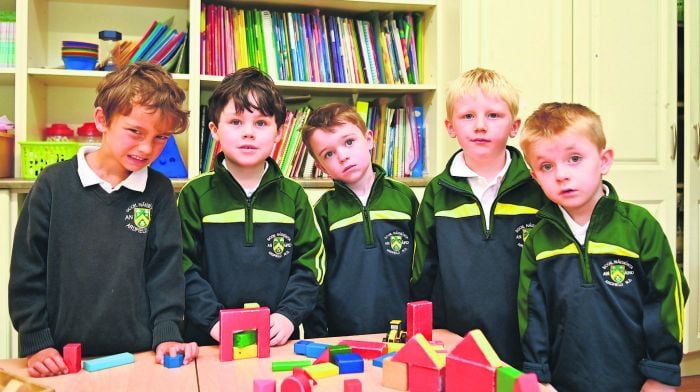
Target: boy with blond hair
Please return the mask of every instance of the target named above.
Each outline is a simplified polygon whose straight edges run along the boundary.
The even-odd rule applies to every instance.
[[[219,339],[219,311],[223,308],[242,308],[245,303],[255,302],[270,309],[270,344],[274,346],[285,344],[306,316],[312,311],[325,271],[324,249],[306,193],[299,184],[283,176],[279,168],[270,155],[275,144],[281,138],[280,129],[286,117],[286,107],[281,94],[270,77],[255,68],[243,68],[229,75],[217,86],[209,100],[210,128],[214,139],[220,143],[222,151],[216,158],[215,169],[192,180],[183,187],[178,199],[184,245],[184,266],[186,282],[186,335],[203,344],[215,344]]]
[[[465,73],[451,83],[447,95],[447,117],[445,124],[449,135],[457,140],[462,149],[453,155],[444,171],[431,180],[425,191],[416,220],[416,243],[412,278],[414,299],[433,300],[436,327],[443,327],[461,335],[475,328],[481,329],[502,359],[515,367],[521,366],[522,356],[518,332],[516,304],[520,254],[524,237],[537,220],[536,213],[546,199],[532,178],[520,153],[505,143],[516,135],[520,125],[518,115],[518,93],[504,77],[491,70],[476,68]]]
[[[688,291],[685,279],[680,272],[667,239],[658,223],[645,208],[619,200],[611,184],[601,178],[609,171],[613,161],[613,151],[607,147],[599,115],[583,105],[564,103],[547,103],[540,106],[525,122],[520,145],[534,177],[550,200],[540,211],[541,221],[530,231],[522,253],[518,305],[520,328],[525,358],[524,371],[537,373],[539,379],[562,391],[673,391],[680,383],[680,362],[682,358],[683,310]]]
[[[409,283],[413,250],[413,235],[415,215],[418,207],[417,199],[409,187],[386,177],[383,168],[370,162],[373,143],[372,132],[367,129],[364,121],[352,106],[339,103],[332,103],[320,107],[311,114],[302,132],[302,140],[312,154],[318,167],[333,179],[335,186],[321,197],[314,209],[326,250],[328,271],[319,301],[312,317],[304,322],[305,337],[337,336],[385,332],[391,319],[404,319],[409,293]]]
[[[9,309],[13,324],[19,332],[20,354],[27,357],[28,373],[34,377],[68,374],[68,369],[58,350],[70,342],[81,342],[83,355],[88,356],[155,350],[157,362],[162,362],[164,355],[184,352],[184,363],[190,363],[199,351],[195,343],[183,344],[179,328],[184,312],[184,278],[181,268],[182,256],[181,237],[174,193],[170,180],[147,166],[162,152],[170,136],[187,130],[188,112],[181,108],[186,96],[169,74],[159,66],[147,63],[135,63],[107,75],[98,85],[94,116],[97,129],[102,133],[102,145],[82,147],[75,158],[44,168],[27,196],[16,227],[11,260],[9,290]]]

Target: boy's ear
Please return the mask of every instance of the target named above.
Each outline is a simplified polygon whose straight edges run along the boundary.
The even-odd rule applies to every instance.
[[[452,123],[449,119],[445,119],[445,126],[449,135],[451,138],[455,138],[455,134],[454,129],[452,125]]]
[[[328,174],[325,170],[319,163],[318,161],[314,159],[314,164],[318,170],[319,169],[322,172],[326,174]]]
[[[279,143],[282,137],[281,127],[277,129],[277,133],[274,140],[274,143]]]
[[[99,132],[104,133],[108,128],[106,116],[103,109],[99,106],[95,108],[93,116],[96,127],[97,128]]]
[[[218,129],[215,123],[210,121],[208,124],[209,130],[210,128],[212,138],[217,141],[219,141]]]
[[[370,151],[371,151],[375,148],[374,143],[373,135],[374,135],[373,131],[368,129],[366,132],[365,136],[366,140],[370,147]]]
[[[510,137],[513,138],[516,136],[520,128],[521,123],[521,119],[519,118],[517,118],[513,123],[513,127],[510,133],[509,134]]]
[[[601,166],[601,173],[602,175],[606,175],[609,171],[612,165],[614,158],[614,153],[612,149],[608,148],[607,148],[600,152],[601,156],[600,155]]]

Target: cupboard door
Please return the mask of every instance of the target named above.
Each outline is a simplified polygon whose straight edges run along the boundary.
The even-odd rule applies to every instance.
[[[616,188],[621,198],[642,205],[651,211],[661,224],[674,249],[675,248],[676,226],[676,150],[677,144],[676,123],[676,3],[671,1],[605,0],[575,0],[573,7],[573,101],[588,105],[601,116],[609,147],[614,150],[615,160],[611,172],[607,177]]]
[[[691,288],[691,294],[686,304],[687,316],[686,321],[685,348],[686,352],[700,350],[700,303],[698,299],[698,290],[700,290],[700,141],[700,4],[696,1],[686,1],[684,19],[684,126],[684,200],[683,204],[684,230],[683,250],[684,272]]]
[[[520,106],[519,117],[524,121],[541,103],[551,101],[569,101],[571,97],[572,43],[571,29],[572,11],[572,0],[535,0],[524,2],[516,2],[508,0],[462,1],[461,10],[462,18],[461,29],[462,45],[461,58],[462,72],[478,66],[495,70],[509,80],[520,93]],[[517,139],[510,144],[517,145]]]

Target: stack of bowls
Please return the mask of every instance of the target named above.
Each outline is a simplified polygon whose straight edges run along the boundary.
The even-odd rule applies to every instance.
[[[98,45],[93,43],[77,41],[63,41],[62,52],[62,58],[66,69],[79,70],[94,70],[98,59]]]

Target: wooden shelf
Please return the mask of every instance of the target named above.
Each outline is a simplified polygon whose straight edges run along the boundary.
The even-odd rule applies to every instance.
[[[15,81],[15,68],[0,68],[0,85],[14,85]]]
[[[106,71],[73,70],[59,69],[34,68],[28,68],[28,76],[38,80],[47,85],[53,86],[70,87],[88,87],[93,88],[97,86],[99,82],[107,73]],[[187,89],[189,85],[189,75],[185,74],[173,74],[173,77],[176,81],[183,89]]]

